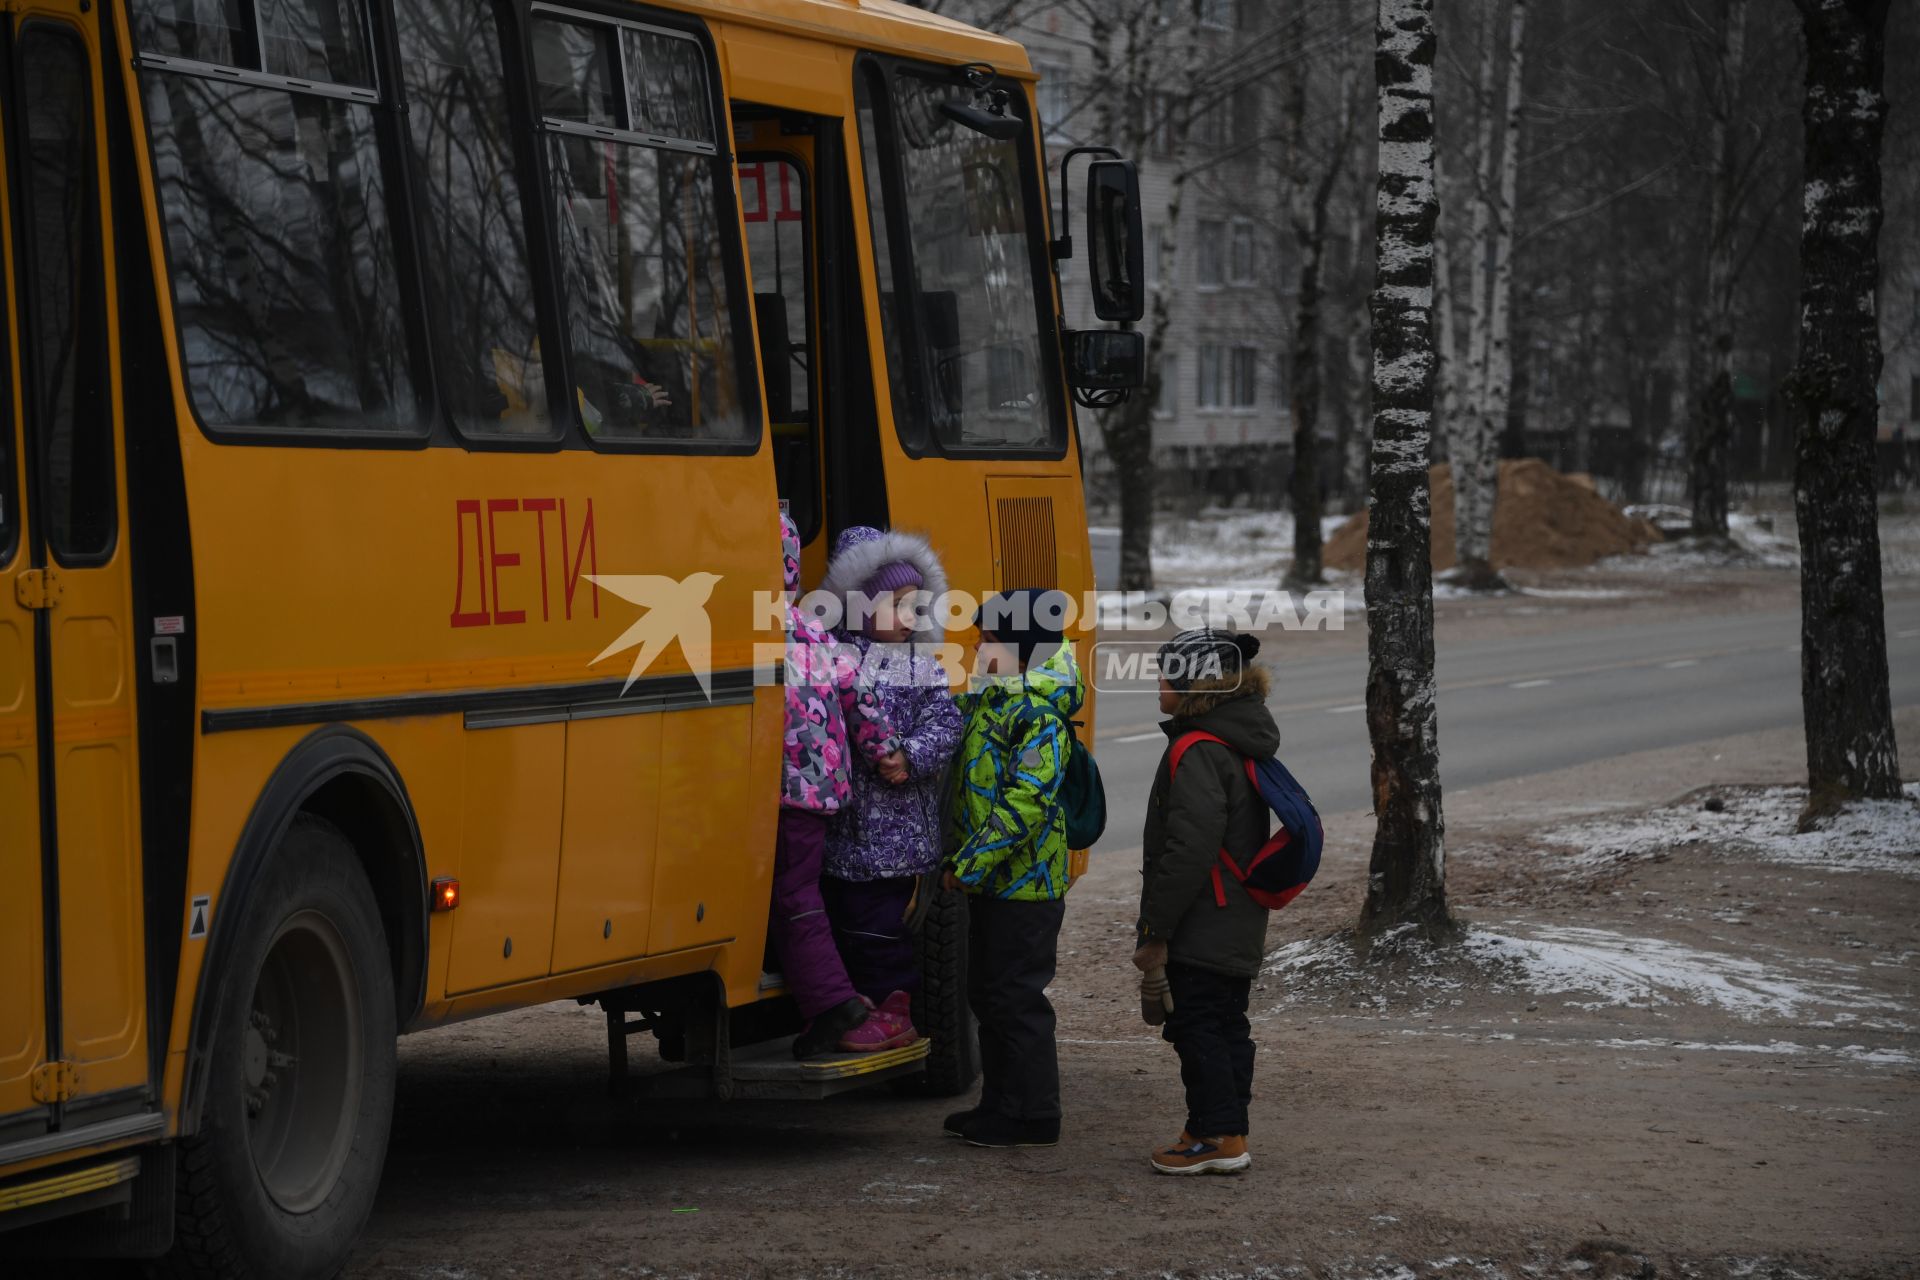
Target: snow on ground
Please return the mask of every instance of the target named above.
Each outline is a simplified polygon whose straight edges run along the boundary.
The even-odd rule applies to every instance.
[[[1262,974],[1285,988],[1290,997],[1358,990],[1377,985],[1432,995],[1467,988],[1555,997],[1574,1008],[1636,1007],[1650,1009],[1682,1003],[1715,1007],[1742,1018],[1793,1017],[1814,1009],[1900,1009],[1904,1008],[1840,978],[1796,972],[1743,955],[1694,948],[1665,939],[1604,929],[1507,921],[1498,928],[1472,927],[1458,947],[1445,949],[1399,942],[1394,950],[1402,964],[1387,983],[1361,969],[1348,936],[1300,940],[1270,953]],[[1383,1007],[1386,998],[1376,991],[1350,1003]],[[1826,974],[1858,973],[1857,965],[1821,965]]]
[[[1641,573],[1687,577],[1725,569],[1756,568],[1793,569],[1800,563],[1792,515],[1737,513],[1729,514],[1729,542],[1724,546],[1704,547],[1685,539],[1653,544],[1644,555],[1615,556],[1601,562],[1598,567],[1611,572]]]
[[[1711,795],[1629,816],[1585,821],[1545,832],[1542,840],[1575,849],[1577,862],[1628,860],[1700,843],[1772,863],[1845,871],[1879,871],[1920,876],[1920,782],[1905,786],[1905,800],[1856,802],[1812,832],[1800,833],[1795,829],[1807,795],[1803,787],[1756,787],[1716,789]]]
[[[1587,927],[1535,925],[1526,934],[1473,930],[1466,939],[1467,951],[1485,965],[1514,967],[1516,982],[1538,995],[1590,994],[1598,998],[1582,1007],[1629,1006],[1649,1007],[1680,1002],[1714,1006],[1745,1018],[1767,1016],[1792,1017],[1807,1007],[1895,1008],[1853,984],[1797,977],[1749,957],[1688,947],[1668,940]]]
[[[1920,577],[1920,496],[1911,492],[1895,497],[1883,497],[1879,520],[1883,578]]]
[[[1223,510],[1213,509],[1189,518],[1162,516],[1155,522],[1153,555],[1156,582],[1164,588],[1269,589],[1277,587],[1292,558],[1294,523],[1291,512]],[[1324,542],[1348,519],[1347,515],[1324,517],[1320,525]]]

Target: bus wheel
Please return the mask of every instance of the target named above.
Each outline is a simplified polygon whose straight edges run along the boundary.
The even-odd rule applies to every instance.
[[[348,841],[332,824],[305,814],[296,817],[237,927],[233,974],[216,1015],[207,1094],[198,1132],[180,1144],[175,1248],[168,1261],[174,1274],[233,1280],[303,1280],[332,1276],[340,1269],[371,1210],[386,1150],[394,1096],[396,1026],[392,977],[384,934],[373,893]]]
[[[978,1077],[978,1050],[975,1025],[967,997],[968,916],[966,895],[936,888],[915,942],[922,986],[914,999],[913,1015],[916,1027],[933,1042],[923,1076],[904,1078],[901,1091],[922,1096],[949,1097],[968,1092]]]

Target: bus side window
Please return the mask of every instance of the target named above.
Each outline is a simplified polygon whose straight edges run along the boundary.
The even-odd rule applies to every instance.
[[[534,303],[535,285],[512,137],[501,38],[493,5],[465,0],[395,0],[395,19],[408,103],[407,128],[421,200],[422,258],[428,282],[429,325],[440,371],[442,400],[461,432],[482,435],[549,435],[552,427]]]
[[[720,165],[704,53],[695,40],[672,33],[536,14],[533,26],[534,69],[564,305],[563,330],[576,410],[587,433],[599,441],[696,441],[728,446],[744,446],[758,423],[743,397],[747,369],[735,342],[736,322],[716,171]]]
[[[819,533],[821,514],[813,366],[811,241],[807,205],[807,176],[793,159],[773,155],[745,156],[739,166],[742,210],[753,277],[762,371],[773,433],[778,487],[805,544]]]

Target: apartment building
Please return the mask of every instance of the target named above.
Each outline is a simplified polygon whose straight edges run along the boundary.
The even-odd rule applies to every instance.
[[[1221,70],[1205,78],[1185,145],[1176,147],[1171,94],[1100,81],[1083,6],[980,0],[942,4],[942,11],[971,22],[1010,17],[1002,27],[1025,45],[1040,74],[1039,108],[1049,150],[1050,185],[1058,214],[1060,159],[1075,145],[1121,141],[1097,135],[1102,117],[1143,112],[1147,144],[1139,156],[1149,282],[1158,287],[1162,246],[1171,240],[1170,278],[1165,283],[1172,314],[1160,367],[1162,390],[1153,413],[1154,457],[1163,495],[1178,501],[1228,500],[1244,495],[1276,503],[1285,489],[1292,448],[1284,371],[1291,286],[1282,239],[1284,198],[1266,145],[1275,104],[1255,76],[1238,75],[1231,69],[1253,23],[1251,0],[1206,0],[1196,36],[1206,45],[1205,62]],[[1110,472],[1096,413],[1080,414],[1090,489],[1099,501]],[[1084,291],[1073,287],[1084,267],[1069,261],[1064,269],[1068,325],[1096,325]],[[1195,28],[1192,10],[1186,3],[1168,3],[1162,22],[1170,50]],[[1082,166],[1076,162],[1070,196],[1077,219],[1083,194]],[[1177,225],[1169,208],[1177,174],[1186,175]],[[1167,78],[1180,72],[1171,51],[1159,61]]]

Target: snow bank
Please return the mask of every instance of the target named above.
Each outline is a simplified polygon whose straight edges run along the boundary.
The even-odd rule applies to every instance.
[[[1799,567],[1798,548],[1791,514],[1781,517],[1740,513],[1729,514],[1729,542],[1718,546],[1703,546],[1686,539],[1651,545],[1644,555],[1618,555],[1599,562],[1604,570],[1687,577],[1719,570],[1749,568],[1790,569]],[[1774,531],[1784,521],[1785,535]]]
[[[1562,998],[1564,1004],[1585,1009],[1620,1007],[1654,1008],[1684,1003],[1718,1008],[1743,1018],[1797,1018],[1814,1009],[1904,1009],[1899,1004],[1835,976],[1859,972],[1857,966],[1826,964],[1818,977],[1744,955],[1693,948],[1667,939],[1594,928],[1508,922],[1497,929],[1474,927],[1456,948],[1443,949],[1390,938],[1395,962],[1384,976],[1358,964],[1347,936],[1297,941],[1270,952],[1263,973],[1286,990],[1291,1002],[1314,994],[1349,993],[1353,1005],[1385,1007],[1385,994],[1431,996],[1468,989]]]
[[[1814,831],[1799,834],[1795,828],[1806,798],[1805,788],[1785,787],[1728,788],[1634,816],[1587,821],[1547,831],[1542,838],[1549,843],[1577,848],[1582,862],[1626,860],[1700,844],[1773,863],[1845,871],[1878,871],[1909,875],[1920,874],[1920,782],[1905,786],[1905,800],[1856,802]]]

